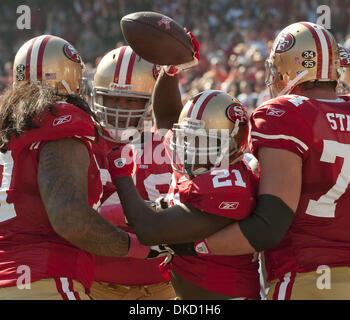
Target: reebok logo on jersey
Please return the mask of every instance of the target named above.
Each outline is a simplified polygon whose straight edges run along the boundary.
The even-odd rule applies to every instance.
[[[266,114],[270,116],[272,116],[281,117],[285,112],[285,110],[283,110],[275,108],[270,108],[266,110]]]
[[[219,209],[228,210],[236,210],[239,205],[239,202],[222,202],[219,207]]]
[[[53,126],[62,125],[60,124],[66,123],[71,121],[72,117],[71,115],[66,115],[62,116],[58,118],[54,119],[53,124]]]
[[[126,162],[126,159],[124,158],[119,158],[114,160],[114,164],[117,168],[121,168],[125,166]]]

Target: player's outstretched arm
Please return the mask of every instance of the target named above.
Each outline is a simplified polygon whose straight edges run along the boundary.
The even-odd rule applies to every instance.
[[[88,203],[88,170],[90,162],[89,154],[85,145],[76,139],[72,138],[48,142],[42,149],[40,154],[38,174],[38,182],[40,193],[53,229],[61,236],[71,243],[79,248],[94,254],[120,257],[124,256],[128,253],[129,245],[129,237],[127,233],[122,230],[115,227],[106,220],[95,210],[90,207]]]
[[[189,39],[193,49],[193,56],[191,61],[176,66],[172,65],[164,66],[161,71],[156,83],[153,94],[152,102],[156,127],[159,129],[163,128],[166,129],[171,129],[178,120],[183,106],[181,96],[179,89],[178,73],[196,66],[199,61],[199,44],[194,35],[190,31],[185,28],[185,36]]]
[[[157,129],[170,129],[174,126],[172,125],[177,122],[180,114],[183,107],[182,103],[181,96],[179,89],[179,84],[178,77],[176,76],[171,77],[164,72],[164,69],[162,69],[160,74],[155,85],[152,97],[152,103],[155,122]]]

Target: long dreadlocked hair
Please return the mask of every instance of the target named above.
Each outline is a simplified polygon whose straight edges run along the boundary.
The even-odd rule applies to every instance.
[[[95,135],[98,140],[98,132],[100,129],[100,125],[95,114],[84,99],[79,96],[73,95],[65,95],[57,94],[53,88],[46,86],[37,85],[28,83],[24,83],[14,87],[10,85],[0,98],[0,152],[5,153],[7,150],[10,139],[13,134],[19,136],[25,131],[31,130],[40,127],[34,121],[34,117],[39,116],[42,112],[47,111],[54,115],[55,112],[54,107],[55,103],[59,101],[64,101],[74,105],[84,111],[94,119],[95,123]]]

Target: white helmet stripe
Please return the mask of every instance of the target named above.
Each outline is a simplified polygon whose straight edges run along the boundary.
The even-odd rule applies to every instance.
[[[323,32],[323,29],[319,26],[313,23],[308,22],[304,22],[300,24],[302,24],[310,30],[314,39],[316,44],[317,50],[320,50],[320,52],[317,52],[318,58],[317,74],[317,78],[326,79],[330,78],[329,70],[333,67],[329,64],[332,63],[330,54],[332,54],[330,40],[327,32]]]
[[[37,82],[37,67],[38,55],[40,47],[40,46],[46,35],[42,35],[44,36],[39,36],[39,37],[35,39],[31,53],[30,62],[30,81],[33,82]]]
[[[191,115],[188,115],[192,118],[197,119],[198,114],[203,103],[207,98],[209,96],[212,94],[218,92],[215,90],[207,90],[209,91],[205,91],[199,98],[194,105],[192,109]]]
[[[327,40],[324,33],[323,33],[321,29],[317,28],[314,28],[319,38],[321,44],[322,56],[322,65],[321,78],[325,78],[325,79],[329,78],[328,74],[329,68],[329,50]]]
[[[125,51],[122,61],[119,74],[119,79],[118,84],[123,85],[127,84],[126,83],[127,74],[128,68],[130,61],[131,56],[133,51],[132,50],[129,46],[128,46]]]

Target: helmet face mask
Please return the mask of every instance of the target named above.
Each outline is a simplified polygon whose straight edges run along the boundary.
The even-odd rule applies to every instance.
[[[180,116],[178,123],[174,124],[173,129],[173,138],[169,145],[173,152],[172,161],[173,169],[192,178],[198,175],[206,173],[215,168],[227,168],[229,164],[239,160],[246,146],[248,130],[247,129],[248,118],[246,113],[240,102],[226,93],[214,90],[209,90],[201,93],[190,100],[185,106]],[[199,112],[196,112],[196,107]]]
[[[277,72],[276,68],[270,58],[265,61],[265,71],[266,69],[265,76],[265,83],[269,89],[270,97],[275,97],[279,94],[275,91],[275,89],[273,85],[275,84],[277,76]]]
[[[95,74],[93,92],[92,94],[94,111],[100,120],[102,125],[107,129],[114,139],[121,142],[128,142],[130,138],[130,132],[142,132],[146,120],[152,121],[151,95],[155,84],[156,78],[155,66],[142,59],[135,54],[130,47],[125,46],[109,52],[103,57],[99,64]],[[134,105],[139,105],[136,108],[126,103],[118,103],[118,101],[135,101]],[[111,101],[114,96],[116,104],[106,102]],[[138,100],[143,103],[136,103]]]
[[[106,128],[112,137],[119,141],[126,141],[137,132],[142,131],[145,120],[152,121],[150,98],[146,99],[137,95],[129,95],[127,96],[115,94],[108,92],[102,92],[95,88],[95,92],[93,102],[94,106],[94,110],[102,126]]]
[[[220,130],[212,129],[205,129],[205,125],[204,121],[199,121],[198,125],[194,125],[192,119],[185,118],[181,124],[174,124],[173,129],[174,135],[172,140],[170,143],[170,147],[173,151],[173,167],[176,171],[194,175],[207,173],[213,167],[219,166],[230,155],[228,152],[228,145],[234,143],[234,138],[229,139],[228,129],[226,133]]]

